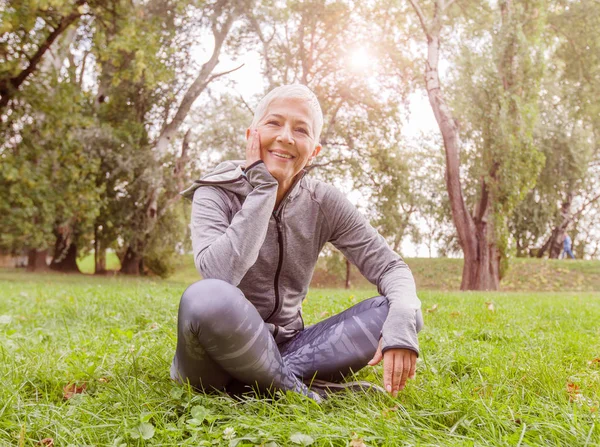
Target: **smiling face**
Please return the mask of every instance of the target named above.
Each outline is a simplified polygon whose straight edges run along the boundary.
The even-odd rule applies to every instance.
[[[270,173],[276,178],[284,192],[291,186],[294,178],[307,164],[313,158],[320,152],[321,147],[315,140],[315,135],[313,111],[305,99],[297,98],[281,97],[273,100],[269,105],[264,116],[259,121],[257,127],[260,136],[261,146],[261,157]],[[246,132],[246,137],[249,138],[250,128]]]

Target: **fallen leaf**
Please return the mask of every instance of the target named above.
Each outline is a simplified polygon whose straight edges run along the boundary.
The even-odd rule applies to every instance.
[[[359,436],[355,433],[349,445],[351,446],[349,447],[367,447],[362,438],[358,437]]]
[[[438,305],[439,304],[434,304],[431,308],[427,309],[427,312],[432,313],[437,311]]]
[[[151,329],[153,330],[158,328],[159,327],[158,323],[154,322],[156,323],[152,323],[150,326],[150,330]]]
[[[453,311],[455,312],[451,312],[450,315],[452,317],[456,317],[460,316],[460,312],[458,311]]]
[[[319,318],[323,318],[329,316],[330,314],[330,312],[326,311],[322,312],[319,316]]]
[[[600,358],[595,358],[587,362],[589,366],[590,365],[591,366],[596,364],[600,365]]]
[[[387,418],[391,416],[393,413],[399,409],[399,406],[397,405],[394,406],[389,408],[382,409],[382,416]]]
[[[485,306],[486,305],[488,310],[492,312],[496,311],[495,310],[494,303],[492,302],[485,302]]]
[[[111,380],[110,379],[103,377],[102,377],[98,379],[98,382],[103,383],[107,383]]]
[[[568,382],[566,386],[566,390],[568,395],[569,395],[569,400],[570,402],[574,402],[579,401],[582,397],[581,393],[580,392],[580,388],[577,384],[570,382]]]
[[[53,438],[45,438],[35,444],[37,445],[35,446],[44,447],[54,447],[54,442]]]
[[[79,386],[75,383],[71,383],[66,385],[63,387],[63,396],[65,400],[71,399],[74,395],[83,393],[86,389],[86,383],[84,383]]]

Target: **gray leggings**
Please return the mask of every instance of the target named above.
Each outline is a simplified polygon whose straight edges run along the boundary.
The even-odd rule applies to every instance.
[[[386,297],[379,296],[365,300],[342,312],[301,331],[290,340],[278,345],[256,309],[245,297],[239,289],[221,280],[207,279],[192,284],[182,295],[178,317],[178,341],[171,369],[171,378],[181,382],[187,382],[199,389],[225,389],[236,381],[251,385],[256,385],[263,390],[273,388],[309,394],[304,382],[315,378],[337,382],[352,371],[357,371],[365,366],[375,353],[389,306]]]

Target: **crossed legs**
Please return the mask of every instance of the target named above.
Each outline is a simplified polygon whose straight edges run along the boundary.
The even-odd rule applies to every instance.
[[[375,353],[383,324],[388,314],[388,302],[385,297],[379,296],[361,302],[342,312],[303,330],[289,341],[278,346],[258,312],[239,289],[221,280],[209,279],[192,284],[182,295],[178,317],[178,337],[176,351],[171,368],[171,377],[176,380],[189,383],[196,388],[209,389],[225,389],[233,380],[252,385],[257,384],[260,389],[274,388],[294,391],[307,395],[311,395],[303,381],[310,381],[313,377],[331,381],[338,381],[352,371],[357,371],[365,366]]]

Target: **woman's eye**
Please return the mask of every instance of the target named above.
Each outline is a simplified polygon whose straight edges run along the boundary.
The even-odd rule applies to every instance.
[[[304,134],[308,135],[308,131],[306,129],[302,128],[297,128],[296,130],[299,132],[304,133]]]
[[[265,124],[278,125],[280,124],[276,121],[269,121]]]

